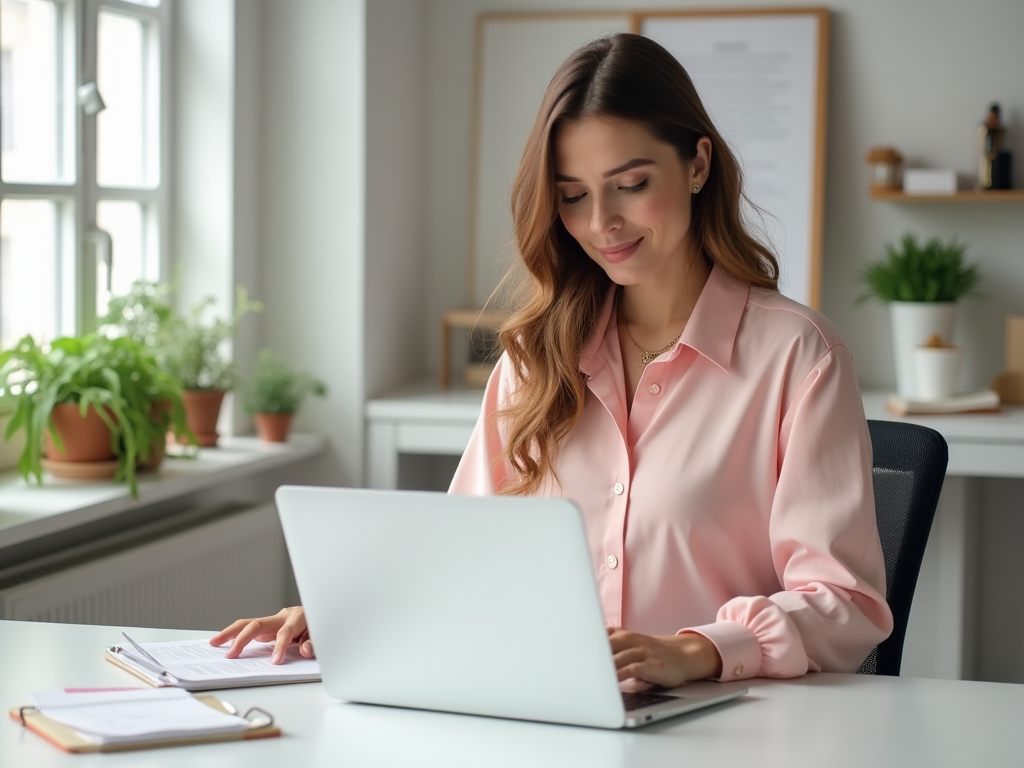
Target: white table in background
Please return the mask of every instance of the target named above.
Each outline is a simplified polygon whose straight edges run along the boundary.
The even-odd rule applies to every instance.
[[[367,487],[392,490],[398,487],[399,459],[402,454],[461,456],[468,442],[481,409],[483,390],[454,388],[441,390],[436,381],[418,382],[367,402],[366,411],[368,443],[367,462]]]
[[[1018,720],[1024,709],[1024,686],[991,683],[829,674],[813,674],[791,681],[747,680],[751,692],[739,700],[628,732],[623,732],[347,704],[334,701],[319,683],[221,691],[219,695],[242,711],[255,704],[272,712],[284,732],[281,738],[101,755],[67,755],[10,719],[0,723],[0,766],[7,768],[92,768],[96,766],[145,766],[149,768],[251,768],[373,766],[377,768],[511,766],[538,768],[652,768],[688,766],[759,766],[763,768],[853,768],[899,766],[1019,766],[1021,751]],[[103,646],[118,640],[120,627],[0,622],[0,698],[5,708],[28,703],[30,692],[70,687],[132,687],[138,680],[103,659]],[[200,632],[133,628],[129,633],[141,642],[202,636]]]

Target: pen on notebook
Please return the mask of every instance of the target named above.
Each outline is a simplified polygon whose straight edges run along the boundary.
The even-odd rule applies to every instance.
[[[171,683],[177,683],[177,678],[166,671],[146,660],[128,652],[126,649],[115,646],[111,650],[118,653],[125,658],[129,660],[134,664],[153,673],[159,678],[161,678]]]
[[[172,681],[177,682],[177,678],[166,670],[160,662],[140,645],[124,632],[122,631],[123,637],[145,658],[140,658],[136,657],[132,654],[125,654],[140,664]]]

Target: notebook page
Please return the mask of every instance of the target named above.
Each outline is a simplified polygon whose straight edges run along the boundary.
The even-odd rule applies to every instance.
[[[282,664],[276,666],[270,662],[274,644],[254,642],[249,644],[238,659],[224,658],[231,646],[216,647],[209,645],[208,641],[200,639],[177,641],[143,643],[142,647],[162,663],[167,671],[182,680],[197,681],[216,679],[228,680],[233,679],[307,676],[311,679],[318,679],[320,674],[319,662],[314,659],[305,659],[300,655],[296,643],[289,646]]]
[[[70,693],[63,691],[38,692],[31,694],[33,702],[39,711],[51,719],[72,728],[88,739],[101,744],[176,737],[190,735],[238,732],[246,730],[247,724],[243,718],[223,713],[201,703],[184,690],[172,688],[125,691]]]

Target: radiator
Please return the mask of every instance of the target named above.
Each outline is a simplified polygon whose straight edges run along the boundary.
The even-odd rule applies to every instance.
[[[276,510],[272,503],[242,511],[194,512],[100,540],[38,563],[19,566],[18,572],[0,579],[0,618],[13,620],[193,629],[219,629],[238,617],[270,615],[284,606],[286,584],[290,570]],[[206,518],[215,517],[214,522],[183,524]]]

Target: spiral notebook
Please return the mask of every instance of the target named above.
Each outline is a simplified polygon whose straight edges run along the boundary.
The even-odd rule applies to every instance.
[[[67,690],[32,693],[33,705],[10,710],[11,717],[60,748],[70,752],[107,752],[280,736],[280,729],[274,726],[272,716],[261,710],[251,710],[244,716],[238,715],[231,706],[211,696],[193,696],[181,688],[123,689],[84,691]]]
[[[254,642],[247,646],[238,659],[226,659],[225,655],[231,646],[213,647],[204,639],[141,643],[134,647],[125,634],[127,642],[106,648],[105,659],[130,672],[151,685],[159,687],[178,687],[190,691],[196,691],[277,684],[321,681],[320,668],[317,659],[306,659],[299,654],[298,645],[294,643],[287,648],[284,663],[277,665],[270,663],[274,643]]]

